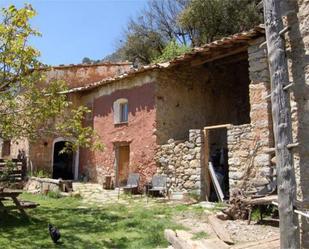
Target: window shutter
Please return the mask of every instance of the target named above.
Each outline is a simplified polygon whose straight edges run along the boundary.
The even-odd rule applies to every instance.
[[[125,103],[124,106],[124,121],[127,122],[128,120],[128,103]]]
[[[119,105],[118,101],[115,101],[113,105],[114,117],[114,123],[116,124],[120,122],[120,103]]]

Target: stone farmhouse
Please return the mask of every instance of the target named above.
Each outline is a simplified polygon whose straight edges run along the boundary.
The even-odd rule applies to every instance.
[[[166,63],[134,68],[128,63],[87,65],[74,65],[54,67],[47,73],[49,78],[65,79],[71,88],[66,94],[75,105],[85,105],[93,111],[85,117],[85,124],[93,127],[100,136],[105,147],[104,151],[91,151],[81,148],[68,157],[57,154],[70,138],[57,137],[45,138],[34,143],[6,141],[0,143],[0,155],[16,157],[18,149],[24,149],[30,160],[30,169],[43,169],[52,173],[56,178],[81,179],[103,183],[107,175],[111,177],[116,187],[123,185],[130,172],[141,173],[141,186],[155,174],[164,174],[168,176],[170,189],[174,193],[194,193],[200,195],[201,199],[212,199],[208,162],[218,163],[222,178],[222,186],[225,197],[235,188],[248,189],[254,184],[266,184],[276,177],[274,145],[270,97],[270,80],[266,48],[263,44],[265,40],[263,27],[257,27],[247,32],[239,33],[205,45]],[[286,34],[287,46],[286,53],[288,58],[290,79],[294,86],[288,89],[290,93],[294,142],[299,144],[294,150],[294,163],[297,181],[297,198],[305,203],[309,202],[309,54],[309,1],[289,1],[289,6],[285,6],[285,24],[291,26],[291,31]],[[302,219],[302,243],[304,247],[309,246],[309,223]]]
[[[200,195],[202,199],[210,197],[212,191],[208,170],[208,161],[220,156],[221,173],[224,178],[223,189],[225,196],[229,197],[229,190],[236,187],[249,188],[252,180],[265,185],[275,174],[272,159],[274,155],[264,151],[273,147],[273,140],[270,99],[265,97],[269,94],[269,75],[265,49],[259,46],[265,41],[263,28],[258,27],[250,31],[234,35],[206,45],[164,64],[157,64],[135,69],[128,63],[110,64],[58,66],[47,72],[48,79],[64,79],[70,85],[70,90],[66,93],[75,106],[85,105],[93,111],[85,117],[85,124],[93,127],[101,138],[105,147],[104,151],[91,151],[81,148],[71,156],[58,153],[71,138],[55,137],[47,138],[27,145],[32,170],[42,169],[52,173],[54,178],[75,179],[86,179],[102,184],[107,176],[111,176],[116,187],[125,183],[129,173],[138,172],[141,176],[141,186],[156,173],[168,175],[171,191],[179,194],[192,192]],[[18,147],[25,144],[19,143]]]
[[[53,173],[54,177],[77,179],[85,178],[102,184],[107,176],[111,176],[116,187],[125,183],[129,173],[138,172],[141,176],[141,185],[150,180],[153,174],[160,173],[168,174],[171,190],[176,193],[196,192],[202,196],[210,195],[210,181],[206,170],[207,162],[213,154],[221,152],[224,160],[225,193],[228,197],[229,188],[244,187],[253,179],[264,182],[274,174],[271,162],[272,155],[262,151],[273,146],[273,139],[271,125],[270,102],[265,97],[269,92],[269,79],[267,62],[264,49],[260,49],[259,45],[264,41],[264,32],[261,27],[247,32],[235,35],[207,45],[167,63],[147,66],[137,69],[129,69],[129,64],[109,65],[69,66],[56,67],[48,73],[49,77],[64,78],[69,84],[71,89],[66,93],[75,105],[84,105],[92,109],[92,114],[85,117],[85,124],[93,127],[100,136],[105,147],[104,151],[91,151],[81,148],[73,156],[65,156],[57,154],[69,138],[56,137],[45,139],[29,145],[29,156],[34,168],[42,168]],[[224,125],[223,128],[204,130],[208,126]],[[63,167],[64,163],[67,168],[61,171],[57,167]],[[105,70],[112,74],[101,73]]]

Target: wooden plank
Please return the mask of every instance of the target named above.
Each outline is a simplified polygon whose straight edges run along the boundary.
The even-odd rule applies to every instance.
[[[280,0],[264,0],[264,14],[268,59],[271,78],[271,93],[272,113],[273,127],[276,149],[277,180],[278,184],[278,195],[280,223],[280,246],[282,249],[291,248],[300,248],[300,236],[298,215],[293,212],[293,204],[296,199],[296,182],[293,161],[293,155],[292,150],[288,148],[288,145],[293,143],[292,136],[290,101],[289,91],[285,91],[284,87],[290,83],[289,78],[284,38],[279,33],[284,29],[281,10],[282,5]]]
[[[220,48],[220,51],[213,51],[208,53],[207,56],[203,56],[203,58],[201,58],[195,59],[191,61],[191,66],[197,66],[214,61],[220,59],[224,58],[228,56],[237,54],[242,52],[247,51],[247,44],[244,46],[239,47],[234,48],[234,47],[226,49],[224,49]],[[216,47],[216,45],[213,46]],[[242,44],[237,44],[240,45]]]
[[[204,239],[200,241],[203,247],[203,249],[228,249],[231,247],[225,243],[221,240],[217,238],[214,239]]]
[[[301,200],[296,200],[295,202],[295,206],[299,209],[309,209],[309,201],[307,200],[299,201]]]
[[[222,124],[218,125],[208,126],[204,127],[204,130],[218,129],[223,128],[228,128],[232,126],[232,124]]]
[[[26,217],[27,217],[27,213],[25,211],[17,198],[18,197],[13,197],[13,196],[11,197],[14,203],[19,210],[22,215]]]
[[[250,205],[263,205],[272,204],[273,201],[277,201],[278,200],[278,196],[276,195],[269,195],[271,196],[260,197],[262,198],[248,199],[243,199],[242,201],[247,204]]]
[[[177,235],[173,230],[167,229],[164,231],[164,235],[167,240],[174,248],[175,249],[190,249],[192,248],[189,243],[188,243],[183,239],[179,237],[177,237]]]
[[[222,202],[224,198],[224,195],[221,188],[216,176],[213,166],[211,162],[208,163],[209,167],[209,170],[212,181],[214,183],[214,187],[216,191],[219,201],[221,201]]]
[[[279,237],[277,236],[274,237],[276,238],[271,238],[259,241],[250,242],[246,243],[243,243],[239,245],[232,246],[231,249],[278,249],[279,247],[280,242],[279,241]]]
[[[209,169],[209,164],[208,166],[210,152],[209,145],[209,132],[208,130],[204,130],[204,143],[205,153],[204,168],[202,173],[204,182],[205,189],[205,193],[203,193],[205,196],[206,201],[209,201],[210,195],[211,183],[211,179]]]
[[[228,232],[225,228],[221,220],[219,220],[215,215],[211,215],[209,216],[208,217],[208,221],[211,225],[214,231],[221,240],[230,245],[234,244],[234,242],[230,236]]]

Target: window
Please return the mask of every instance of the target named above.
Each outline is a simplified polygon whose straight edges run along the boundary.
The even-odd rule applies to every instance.
[[[120,106],[120,122],[128,122],[128,103],[121,103]]]
[[[115,124],[124,123],[128,122],[128,112],[129,114],[128,105],[128,100],[126,99],[119,99],[115,101],[113,106],[114,112],[114,122]]]

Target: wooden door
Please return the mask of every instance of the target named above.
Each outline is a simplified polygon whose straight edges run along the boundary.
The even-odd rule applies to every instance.
[[[129,164],[129,159],[130,150],[128,145],[124,145],[126,146],[119,146],[118,155],[118,181],[119,185],[125,185],[129,174],[130,173]]]

